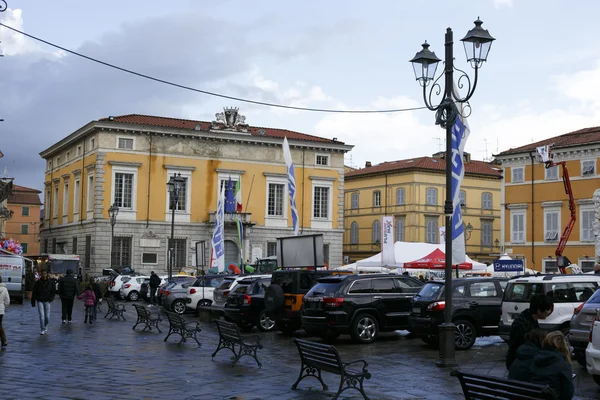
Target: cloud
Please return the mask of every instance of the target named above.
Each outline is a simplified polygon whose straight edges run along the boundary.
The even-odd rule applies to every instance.
[[[492,0],[492,2],[495,8],[510,7],[514,6],[513,5],[513,0]]]

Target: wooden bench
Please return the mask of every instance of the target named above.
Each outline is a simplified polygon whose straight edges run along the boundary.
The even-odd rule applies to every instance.
[[[194,326],[193,323],[188,323],[179,315],[175,313],[170,312],[166,312],[168,319],[170,325],[168,335],[164,338],[165,343],[169,337],[173,334],[177,334],[181,336],[181,339],[177,345],[180,346],[182,342],[186,342],[186,338],[193,338],[197,343],[200,348],[201,344],[197,339],[196,334],[202,331],[197,321]]]
[[[346,390],[352,388],[358,390],[366,400],[369,399],[363,388],[363,383],[364,379],[370,379],[371,375],[367,369],[368,363],[363,360],[359,360],[349,363],[342,362],[336,348],[332,346],[294,338],[293,340],[297,346],[301,360],[301,368],[299,376],[296,382],[292,385],[292,389],[295,390],[299,382],[306,377],[311,376],[317,378],[323,386],[323,390],[328,390],[327,386],[322,379],[321,372],[324,371],[339,375],[341,379],[338,391],[332,399],[335,400]]]
[[[219,343],[217,348],[212,355],[213,360],[218,352],[222,349],[228,349],[232,351],[234,355],[233,365],[235,365],[242,356],[248,355],[255,359],[259,367],[263,366],[257,358],[257,350],[263,348],[260,337],[257,335],[252,335],[242,336],[238,327],[236,324],[220,320],[215,320],[219,333]],[[238,349],[236,352],[236,346],[237,345]]]
[[[137,325],[141,324],[141,323],[145,324],[143,331],[147,330],[151,331],[153,325],[159,331],[157,332],[162,332],[159,327],[159,322],[162,321],[159,315],[153,315],[146,307],[135,304],[132,306],[136,309],[137,315],[137,320],[132,329],[135,329]]]
[[[105,300],[108,308],[106,315],[103,317],[106,318],[109,314],[111,315],[109,319],[111,319],[116,316],[118,318],[116,319],[122,318],[125,322],[125,318],[123,314],[125,311],[125,306],[121,304],[115,304],[114,300],[110,298],[106,298]]]
[[[450,375],[458,377],[466,400],[477,399],[519,400],[557,400],[555,393],[548,385],[544,386],[515,380],[511,380],[497,377],[477,375],[453,370]]]

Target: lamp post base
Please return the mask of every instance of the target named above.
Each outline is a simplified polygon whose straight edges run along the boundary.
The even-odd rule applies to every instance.
[[[455,358],[455,325],[452,323],[444,323],[439,326],[440,339],[439,358],[436,362],[437,367],[456,367],[458,364]]]

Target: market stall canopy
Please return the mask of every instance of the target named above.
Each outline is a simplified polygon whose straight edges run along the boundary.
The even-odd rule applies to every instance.
[[[446,258],[444,252],[437,248],[424,257],[410,262],[404,263],[404,268],[437,269],[445,269],[445,264]],[[473,266],[471,262],[466,262],[458,265],[459,269],[467,269],[471,270]]]

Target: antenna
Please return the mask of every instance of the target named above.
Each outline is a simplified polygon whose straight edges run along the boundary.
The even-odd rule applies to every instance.
[[[438,152],[441,152],[443,150],[442,147],[442,138],[438,137],[433,137],[433,139],[438,141]]]
[[[488,157],[488,151],[487,138],[484,138],[483,140],[485,144],[485,154],[484,161],[488,162],[490,161]]]
[[[496,154],[499,154],[499,140],[497,137],[497,141]]]

